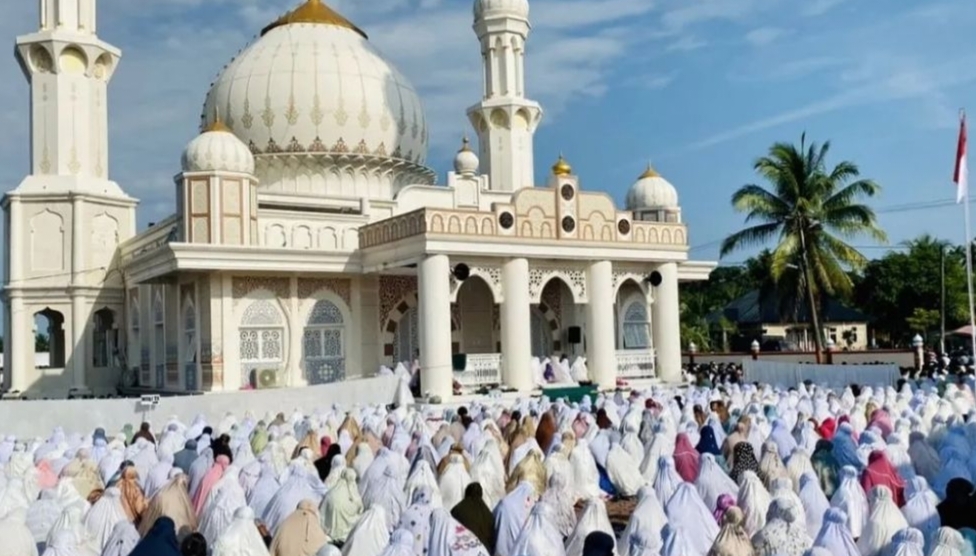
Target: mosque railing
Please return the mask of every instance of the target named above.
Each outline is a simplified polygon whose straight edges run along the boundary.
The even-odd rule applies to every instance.
[[[618,350],[616,354],[617,358],[617,373],[619,378],[629,379],[648,378],[653,378],[655,375],[655,353],[653,349],[646,350]]]
[[[496,384],[501,382],[501,354],[497,353],[491,353],[487,354],[467,354],[466,368],[463,372],[455,373],[454,378],[464,387],[477,387],[489,384]]]

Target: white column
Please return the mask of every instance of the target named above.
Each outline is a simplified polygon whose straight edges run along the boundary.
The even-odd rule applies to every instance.
[[[8,256],[8,281],[10,285],[17,284],[22,280],[23,276],[22,268],[23,253],[28,252],[22,238],[24,227],[21,202],[18,197],[10,198],[7,216],[9,220],[8,234],[9,233],[7,250]]]
[[[502,267],[502,286],[504,298],[500,308],[501,330],[502,368],[502,380],[504,384],[519,391],[529,391],[534,387],[531,366],[531,329],[528,261],[523,258],[508,260]]]
[[[617,367],[614,332],[614,295],[612,265],[608,260],[591,263],[588,272],[587,286],[589,301],[587,307],[587,335],[586,342],[587,364],[592,380],[598,384],[601,389],[611,389],[616,387]]]
[[[87,391],[86,370],[89,363],[87,349],[87,341],[88,337],[86,333],[88,322],[84,296],[76,290],[71,296],[71,344],[70,358],[72,373],[72,388],[82,391]]]
[[[300,301],[297,294],[298,286],[298,276],[291,276],[289,290],[290,294],[288,319],[289,323],[288,350],[286,357],[287,374],[289,378],[289,386],[294,387],[304,387],[309,385],[304,366],[303,339],[305,323],[300,312]]]
[[[443,403],[453,396],[453,379],[451,337],[451,320],[449,290],[450,265],[447,255],[431,255],[421,262],[418,269],[418,304],[421,376],[421,388],[424,393],[440,397]]]
[[[677,264],[672,262],[660,265],[656,270],[662,275],[662,282],[656,289],[654,293],[655,302],[652,306],[653,326],[653,337],[657,360],[656,369],[659,378],[665,382],[679,382],[681,378],[681,356]]]
[[[9,299],[10,307],[10,329],[6,331],[6,339],[9,344],[4,351],[10,351],[10,369],[6,372],[10,375],[4,379],[5,384],[9,387],[9,391],[19,391],[23,393],[29,386],[29,371],[33,370],[32,366],[28,368],[28,358],[33,359],[34,348],[33,343],[34,339],[31,333],[33,328],[31,323],[24,318],[25,309],[23,299],[19,293],[10,295]]]

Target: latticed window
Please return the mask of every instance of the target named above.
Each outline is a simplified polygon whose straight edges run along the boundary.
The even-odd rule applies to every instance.
[[[623,349],[646,349],[650,347],[649,337],[650,327],[646,304],[638,301],[634,301],[627,306],[624,314],[623,331]]]
[[[409,368],[419,350],[419,315],[417,307],[410,307],[401,317],[398,323],[394,336],[394,363],[404,362]]]
[[[541,358],[552,356],[552,336],[549,324],[544,314],[538,309],[532,308],[530,313],[531,347],[533,356]]]
[[[306,378],[312,385],[339,381],[343,379],[345,374],[344,364],[345,360],[343,339],[344,333],[344,324],[341,312],[335,304],[326,300],[320,300],[314,305],[303,333],[303,348]]]
[[[183,321],[183,329],[185,362],[195,362],[197,357],[196,342],[196,319],[195,308],[188,298],[185,303]]]
[[[114,319],[114,315],[112,311],[106,308],[95,312],[93,326],[93,366],[97,368],[110,367],[112,354],[114,350],[114,335],[113,331]]]
[[[258,300],[251,303],[243,314],[239,330],[239,352],[242,368],[242,383],[254,385],[257,372],[268,369],[279,370],[284,360],[284,321],[280,310],[269,300]]]

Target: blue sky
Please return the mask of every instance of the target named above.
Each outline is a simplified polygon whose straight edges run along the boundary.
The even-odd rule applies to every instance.
[[[893,244],[926,232],[960,242],[963,236],[961,208],[954,205],[924,210],[904,210],[907,205],[952,199],[951,178],[959,107],[969,104],[976,115],[976,3],[948,0],[531,0],[533,31],[527,47],[528,93],[546,109],[545,122],[536,135],[537,182],[542,183],[558,152],[564,152],[587,189],[606,189],[620,202],[649,159],[678,189],[696,259],[716,259],[718,241],[743,223],[728,205],[735,188],[754,179],[750,165],[774,140],[796,141],[804,130],[811,139],[833,142],[834,160],[851,159],[885,188],[874,204]],[[173,182],[183,145],[193,137],[207,87],[224,64],[266,24],[299,0],[99,0],[100,36],[124,50],[110,93],[111,174],[125,189],[140,200],[139,228],[174,211]],[[468,131],[463,109],[480,98],[480,50],[472,29],[470,0],[338,0],[331,4],[357,23],[418,88],[426,105],[432,144],[428,159],[443,181],[462,134]],[[14,188],[27,170],[29,88],[11,54],[0,59],[0,187]],[[7,2],[0,23],[0,40],[12,46],[15,36],[37,29],[36,1]],[[868,256],[881,255],[881,249],[865,249]]]

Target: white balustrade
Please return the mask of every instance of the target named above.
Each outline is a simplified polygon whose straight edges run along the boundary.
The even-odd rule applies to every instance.
[[[488,354],[467,354],[466,369],[462,372],[458,372],[454,374],[454,379],[466,388],[476,388],[484,385],[493,384],[499,384],[501,381],[501,354],[497,353],[492,353]]]
[[[656,375],[655,370],[655,353],[653,349],[648,350],[618,350],[616,353],[618,378],[629,379],[652,378]]]

